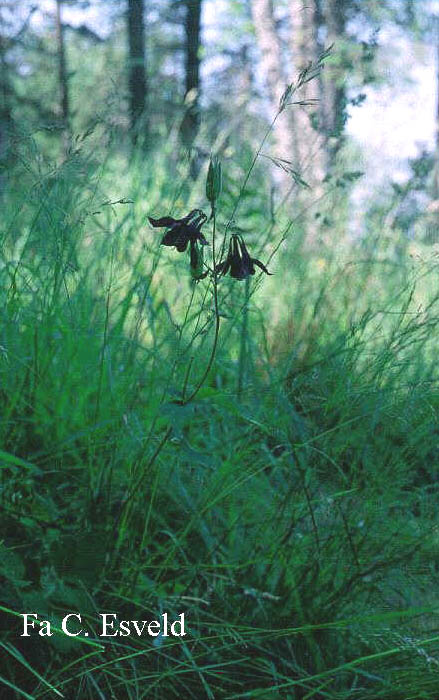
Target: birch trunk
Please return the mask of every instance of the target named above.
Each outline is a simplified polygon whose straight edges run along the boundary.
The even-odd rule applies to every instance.
[[[291,77],[287,80],[284,74],[282,63],[282,50],[275,24],[272,0],[252,0],[252,16],[261,57],[261,66],[268,90],[271,108],[274,116],[278,109],[280,99],[285,90],[287,83],[292,81]],[[276,121],[274,128],[275,151],[274,155],[295,163],[294,124],[293,113],[291,109],[287,108]],[[284,189],[292,181],[285,175],[282,181]]]
[[[346,94],[343,66],[341,66],[340,47],[340,42],[343,38],[346,23],[345,14],[345,0],[327,0],[325,11],[325,21],[327,29],[327,41],[329,45],[334,44],[335,61],[329,64],[325,70],[324,76],[324,122],[326,141],[326,147],[328,155],[328,169],[330,170],[334,167],[338,152],[343,142],[343,132],[345,120]]]
[[[320,184],[325,174],[324,138],[322,136],[320,120],[320,104],[322,95],[321,78],[317,77],[307,83],[300,89],[299,100],[315,100],[316,104],[312,106],[295,106],[296,135],[296,151],[301,174],[317,192],[321,189]],[[318,57],[317,24],[317,5],[316,0],[290,0],[289,6],[291,33],[291,53],[296,74],[305,68],[311,63],[315,63]]]

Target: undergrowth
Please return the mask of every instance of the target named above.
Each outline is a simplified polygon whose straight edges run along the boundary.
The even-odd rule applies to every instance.
[[[146,217],[182,217],[193,208],[207,206],[204,191],[205,168],[190,192],[178,162],[171,166],[172,149],[121,170],[119,160],[91,161],[86,138],[61,166],[45,165],[26,145],[11,176],[2,214],[0,371],[1,441],[1,698],[59,696],[76,698],[408,698],[437,697],[439,670],[437,619],[438,550],[437,511],[438,404],[436,354],[438,315],[437,270],[435,256],[409,257],[406,247],[382,240],[335,244],[313,253],[305,246],[299,223],[268,210],[263,170],[256,169],[243,194],[244,171],[235,163],[225,167],[221,199],[211,221],[203,224],[204,235],[230,228],[245,237],[251,255],[264,260],[273,276],[256,275],[241,282],[215,273],[215,259],[206,278],[196,282],[189,274],[189,257],[160,246],[160,235]],[[186,615],[188,634],[183,638],[95,638],[98,613],[117,612],[119,619],[156,619],[164,612]],[[33,612],[59,626],[63,614],[79,610],[91,635],[87,638],[23,638],[21,612]],[[217,240],[217,261],[228,252]],[[240,195],[239,218],[229,220]],[[219,327],[218,342],[212,355],[216,323]]]

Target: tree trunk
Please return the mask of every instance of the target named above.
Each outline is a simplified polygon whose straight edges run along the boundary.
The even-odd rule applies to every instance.
[[[436,85],[435,125],[435,142],[432,181],[432,188],[431,193],[432,199],[427,208],[427,214],[425,224],[424,242],[430,244],[437,243],[439,230],[439,20],[436,20],[436,67],[435,79]]]
[[[200,80],[201,12],[202,0],[185,0],[186,7],[185,28],[186,41],[185,46],[185,98],[186,108],[181,127],[181,134],[183,143],[186,148],[190,150],[196,137],[200,123],[199,104]]]
[[[437,21],[436,26],[436,101],[435,126],[435,152],[433,178],[433,199],[437,201],[439,200],[439,21]]]
[[[324,125],[328,157],[328,169],[331,170],[334,166],[338,152],[343,142],[343,133],[346,117],[345,118],[346,100],[345,77],[340,53],[339,42],[343,39],[346,24],[345,11],[345,0],[326,0],[325,21],[327,29],[327,41],[329,45],[334,44],[334,62],[329,64],[325,70],[324,79]]]
[[[273,12],[273,0],[252,0],[252,10],[253,22],[261,55],[261,67],[267,86],[273,117],[279,108],[279,101],[285,90],[288,81],[285,77],[282,66],[282,54],[280,41],[277,32]],[[288,107],[278,118],[274,126],[274,133],[276,156],[294,163],[295,159],[293,111]],[[284,175],[281,185],[284,190],[291,181]]]
[[[145,50],[145,32],[144,9],[143,0],[128,0],[127,17],[127,26],[129,57],[129,102],[131,138],[134,145],[137,142],[141,126],[146,129],[146,124],[142,123],[142,118],[145,114],[147,91],[146,65]]]
[[[320,120],[320,108],[322,93],[320,76],[306,83],[301,89],[298,99],[303,100],[317,100],[316,106],[295,106],[296,137],[296,149],[298,160],[298,169],[317,193],[325,173],[323,143]],[[311,63],[315,63],[318,57],[317,22],[318,7],[316,0],[290,0],[291,52],[296,73],[305,68]]]
[[[10,95],[9,74],[6,58],[6,41],[3,32],[3,27],[2,25],[0,37],[0,131],[0,194],[3,194],[5,181],[4,171],[9,157],[9,146],[13,123],[10,102]]]
[[[62,120],[63,132],[63,142],[64,150],[67,151],[70,141],[70,120],[69,97],[68,77],[66,63],[66,56],[64,38],[64,28],[62,22],[62,0],[56,0],[56,15],[55,19],[56,23],[57,49],[58,69],[58,73],[60,97],[60,115]]]

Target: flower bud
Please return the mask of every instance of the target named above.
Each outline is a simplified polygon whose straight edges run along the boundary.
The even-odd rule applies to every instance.
[[[206,181],[206,196],[210,203],[213,204],[217,201],[221,193],[222,187],[222,173],[221,164],[217,156],[211,156]]]

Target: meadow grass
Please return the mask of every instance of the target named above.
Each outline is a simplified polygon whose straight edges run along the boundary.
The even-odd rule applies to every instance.
[[[331,232],[331,243],[312,252],[302,241],[300,218],[270,211],[264,170],[256,168],[248,184],[236,220],[254,254],[268,264],[273,277],[255,276],[248,284],[224,277],[218,280],[219,338],[211,370],[200,387],[212,348],[216,313],[210,279],[191,283],[187,258],[160,246],[160,234],[148,225],[147,215],[185,215],[193,206],[205,206],[204,169],[192,187],[170,147],[144,160],[111,155],[93,162],[86,138],[62,165],[47,164],[27,143],[9,180],[2,211],[0,364],[1,370],[1,646],[0,697],[145,698],[436,698],[439,676],[437,617],[438,549],[437,514],[438,414],[437,369],[438,316],[437,263],[431,250],[391,241],[384,230],[375,239],[348,241],[340,228]],[[186,615],[188,635],[183,638],[68,638],[59,633],[46,640],[21,638],[21,612],[34,612],[58,626],[65,612],[79,611],[92,631],[99,612],[117,612],[120,619],[157,619],[162,612]],[[224,187],[217,213],[218,232],[224,230],[246,174],[239,162],[224,167]]]

